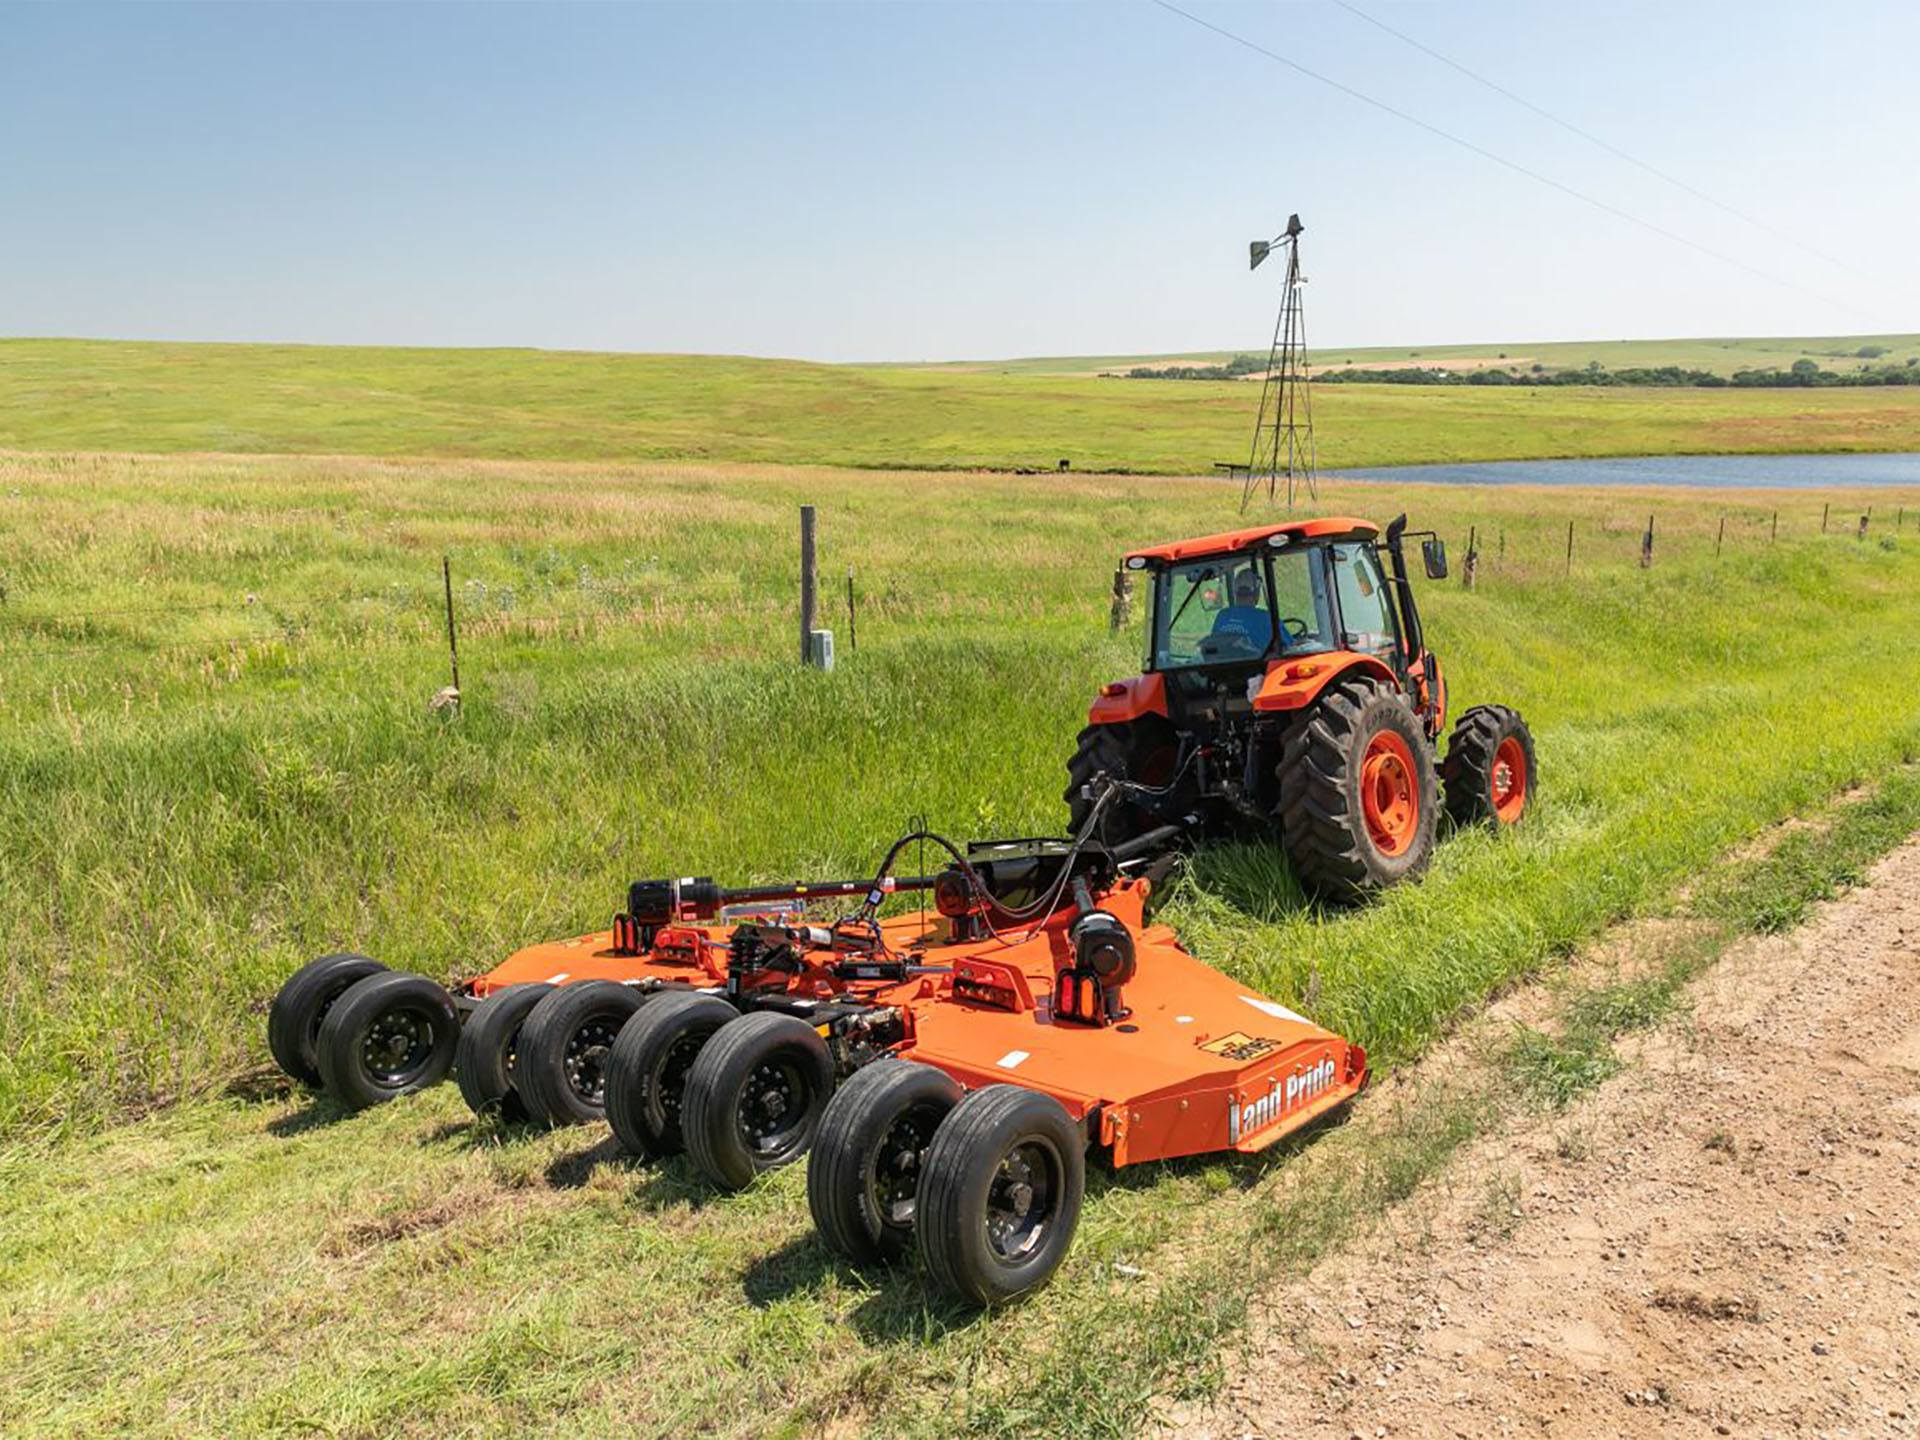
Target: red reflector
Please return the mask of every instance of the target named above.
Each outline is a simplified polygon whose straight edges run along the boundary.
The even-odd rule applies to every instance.
[[[1128,687],[1122,682],[1111,682],[1102,686],[1100,694],[1111,699],[1126,695]]]

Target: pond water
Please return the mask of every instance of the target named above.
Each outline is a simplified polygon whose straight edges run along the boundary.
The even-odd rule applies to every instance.
[[[1515,461],[1363,468],[1327,472],[1357,479],[1466,484],[1555,484],[1584,486],[1643,485],[1737,488],[1793,488],[1920,485],[1920,453],[1884,453],[1880,454],[1733,455]]]

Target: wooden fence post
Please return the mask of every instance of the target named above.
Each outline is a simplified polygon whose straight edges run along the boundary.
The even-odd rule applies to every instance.
[[[847,570],[846,583],[848,623],[848,648],[850,653],[857,649],[855,589],[855,569],[850,564]]]
[[[1574,543],[1574,523],[1571,519],[1568,524],[1566,556],[1566,574],[1570,577]]]
[[[1726,518],[1724,514],[1720,517],[1716,542],[1716,560],[1720,557],[1723,547],[1726,522]]]
[[[1641,568],[1646,569],[1651,568],[1653,557],[1654,525],[1654,515],[1650,514],[1643,534],[1640,561]]]
[[[1470,526],[1470,534],[1462,574],[1463,587],[1469,590],[1474,588],[1477,570],[1477,526]]]
[[[802,665],[811,664],[813,655],[811,635],[815,625],[817,590],[815,531],[815,506],[803,504],[800,508],[800,655]]]
[[[1777,543],[1778,517],[1778,512],[1776,508],[1772,515],[1772,522],[1770,543]]]
[[[1823,503],[1823,512],[1821,529],[1823,534],[1827,532],[1830,508],[1830,502]]]

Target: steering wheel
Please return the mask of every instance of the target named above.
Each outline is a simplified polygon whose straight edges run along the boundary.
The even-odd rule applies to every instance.
[[[1312,632],[1312,628],[1305,620],[1295,617],[1286,616],[1279,619],[1282,627],[1282,638],[1288,643],[1301,638]],[[1294,627],[1294,633],[1288,635],[1286,627]]]

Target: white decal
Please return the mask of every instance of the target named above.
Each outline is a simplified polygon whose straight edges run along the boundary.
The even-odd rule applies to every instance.
[[[544,983],[557,985],[569,978],[570,972],[561,972],[549,977]]]
[[[1014,1069],[1029,1058],[1029,1052],[1021,1050],[1012,1050],[1002,1057],[995,1063],[1001,1068]]]
[[[1251,1006],[1274,1018],[1285,1019],[1304,1024],[1313,1024],[1307,1018],[1279,1003],[1253,996],[1243,995],[1240,999]]]
[[[1229,1142],[1234,1144],[1275,1122],[1285,1114],[1327,1088],[1335,1079],[1336,1067],[1333,1059],[1329,1057],[1304,1070],[1297,1070],[1286,1077],[1274,1076],[1269,1092],[1245,1104],[1235,1095],[1229,1094]]]
[[[1175,1016],[1175,1023],[1182,1024],[1189,1024],[1193,1023],[1193,1017],[1187,1015]]]

